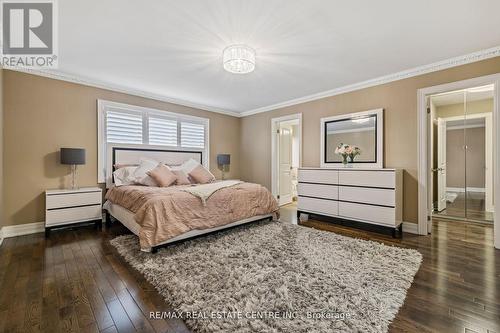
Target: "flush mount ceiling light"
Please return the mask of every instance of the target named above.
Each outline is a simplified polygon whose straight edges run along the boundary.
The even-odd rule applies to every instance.
[[[223,66],[225,70],[231,73],[240,74],[246,74],[252,72],[255,68],[255,50],[248,46],[244,45],[233,45],[226,47],[223,51]]]

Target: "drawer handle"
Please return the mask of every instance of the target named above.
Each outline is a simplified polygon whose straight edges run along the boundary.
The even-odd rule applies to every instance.
[[[101,206],[101,204],[99,203],[95,204],[89,204],[85,205],[71,206],[64,207],[50,208],[46,210],[48,211],[57,210],[68,209],[79,208],[86,207],[97,206]]]

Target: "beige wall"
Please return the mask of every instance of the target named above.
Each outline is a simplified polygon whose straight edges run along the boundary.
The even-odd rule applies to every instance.
[[[297,113],[303,113],[303,166],[319,167],[320,141],[320,118],[379,108],[384,108],[385,167],[405,168],[404,179],[404,221],[416,223],[418,218],[417,153],[417,90],[421,88],[500,72],[500,56],[488,60],[427,74],[356,91],[254,115],[243,118],[241,122],[241,167],[240,172],[242,179],[260,183],[271,188],[271,118]]]
[[[95,186],[97,182],[97,113],[96,108],[97,98],[210,118],[210,166],[213,173],[219,178],[221,173],[217,170],[216,159],[217,153],[231,153],[231,170],[228,177],[239,178],[240,122],[239,118],[158,101],[151,100],[110,91],[22,73],[13,71],[5,70],[3,74],[4,78],[4,184],[6,196],[3,214],[6,225],[11,225],[44,221],[44,189],[61,187],[69,171],[68,167],[58,164],[58,152],[60,147],[84,147],[87,151],[87,164],[79,169],[79,186]]]
[[[404,221],[417,222],[417,130],[416,93],[419,88],[500,72],[500,57],[487,60],[344,94],[284,108],[239,119],[219,114],[86,86],[10,71],[3,71],[4,113],[4,194],[4,207],[2,211],[5,225],[22,224],[44,220],[44,206],[43,191],[47,188],[60,187],[70,170],[64,166],[58,164],[57,152],[61,146],[80,146],[88,149],[87,165],[80,169],[79,180],[81,186],[97,185],[97,130],[96,99],[104,99],[210,118],[210,163],[212,171],[218,176],[215,159],[217,153],[230,153],[232,162],[230,176],[260,183],[271,188],[271,118],[296,113],[303,113],[303,166],[319,166],[320,118],[383,107],[385,111],[385,154],[384,158],[385,166],[405,169],[404,180],[405,186]]]
[[[485,127],[480,128],[470,128],[466,129],[466,136],[463,129],[449,130],[447,132],[446,157],[447,163],[446,186],[454,188],[465,188],[465,177],[467,173],[467,187],[481,188],[485,188]],[[466,157],[463,147],[464,145],[464,134],[465,136],[466,144],[468,148]],[[467,157],[467,165],[465,162]]]

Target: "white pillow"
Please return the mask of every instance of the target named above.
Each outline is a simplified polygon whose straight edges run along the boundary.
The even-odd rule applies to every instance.
[[[159,163],[159,162],[152,160],[142,158],[141,157],[139,166],[136,168],[133,174],[133,177],[136,183],[137,183],[148,186],[158,186],[156,183],[147,173],[148,172],[155,168]]]
[[[120,186],[131,185],[135,183],[135,179],[133,176],[134,171],[138,167],[134,166],[129,166],[131,167],[126,167],[120,168],[114,171],[113,174],[114,182],[115,186]]]
[[[180,166],[180,169],[184,171],[186,174],[187,175],[194,169],[198,166],[201,165],[199,162],[191,158],[185,162]]]

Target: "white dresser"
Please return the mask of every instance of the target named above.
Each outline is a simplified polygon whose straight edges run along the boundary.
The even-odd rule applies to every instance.
[[[339,221],[347,222],[352,221],[354,226],[360,223],[377,226],[391,228],[394,235],[401,230],[402,224],[403,188],[402,169],[346,169],[304,168],[300,168],[298,174],[298,216],[304,213],[312,214],[334,218]]]
[[[45,227],[46,235],[49,235],[51,229],[72,224],[91,221],[96,221],[97,226],[102,224],[102,189],[97,187],[87,187],[73,190],[67,189],[47,190],[45,193],[46,204],[45,217],[46,215]]]

